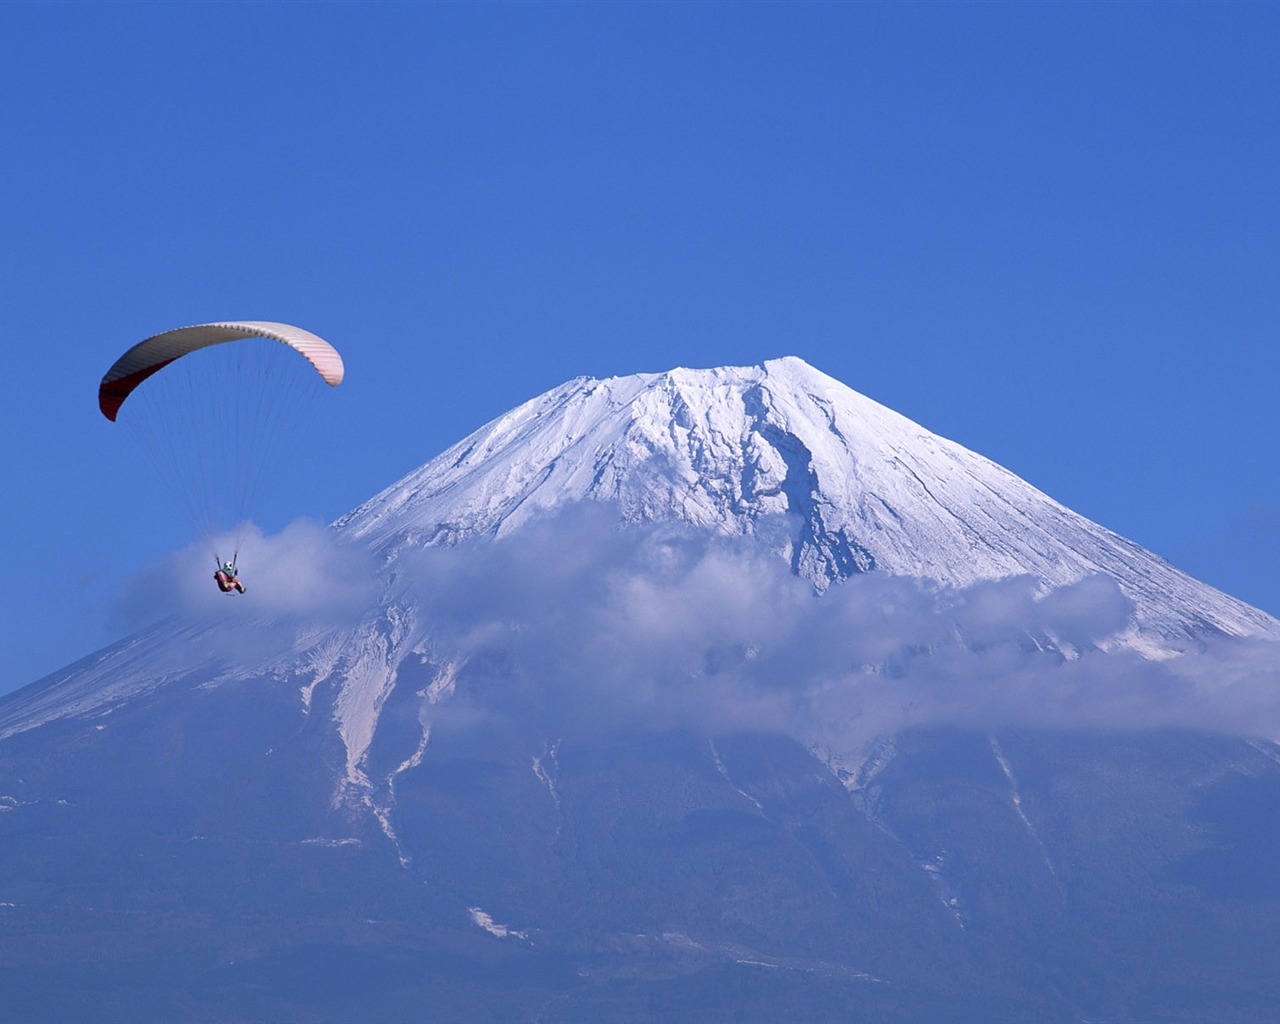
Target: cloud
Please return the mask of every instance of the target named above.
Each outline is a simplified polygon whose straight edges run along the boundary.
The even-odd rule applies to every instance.
[[[1280,645],[1272,641],[1215,639],[1202,652],[1153,662],[1115,642],[1132,624],[1132,605],[1111,578],[1096,575],[1056,589],[1024,576],[956,588],[921,579],[865,574],[818,593],[759,539],[722,537],[671,523],[621,528],[611,510],[585,506],[499,538],[401,552],[379,573],[368,554],[316,522],[298,521],[272,536],[248,526],[242,532],[240,567],[250,592],[243,597],[218,593],[208,548],[193,546],[130,580],[117,607],[117,623],[134,629],[171,615],[218,624],[201,657],[269,660],[293,648],[304,624],[358,631],[383,601],[412,604],[421,646],[433,661],[461,664],[455,698],[434,709],[433,729],[534,728],[546,736],[593,735],[614,730],[679,728],[711,735],[744,730],[778,731],[835,755],[854,753],[876,739],[910,726],[1121,729],[1182,727],[1280,737]]]
[[[413,602],[423,608],[434,649],[470,664],[459,685],[468,728],[516,718],[559,733],[617,728],[691,728],[711,734],[746,729],[780,731],[833,752],[849,751],[906,726],[1097,728],[1206,728],[1272,736],[1280,734],[1280,646],[1272,642],[1219,640],[1202,653],[1153,662],[1112,642],[1131,625],[1132,605],[1110,577],[1094,576],[1052,590],[1026,576],[955,588],[923,580],[867,573],[818,594],[775,554],[751,539],[717,537],[668,524],[619,529],[610,516],[584,509],[526,528],[515,537],[405,555]]]
[[[367,553],[342,543],[332,530],[313,520],[299,519],[270,536],[250,522],[234,531],[182,549],[160,564],[147,567],[125,580],[111,614],[112,624],[131,631],[171,615],[194,620],[252,621],[265,629],[267,623],[293,623],[300,619],[338,622],[355,619],[373,602],[376,592],[373,565]],[[225,559],[238,550],[238,573],[248,590],[245,595],[221,593],[213,579],[216,551]]]

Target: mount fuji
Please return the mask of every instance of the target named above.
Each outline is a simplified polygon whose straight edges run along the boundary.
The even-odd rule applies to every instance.
[[[1270,936],[1280,924],[1280,813],[1275,619],[1186,575],[1155,555],[1074,513],[994,463],[917,425],[792,357],[755,366],[571,381],[499,417],[323,530],[303,525],[262,541],[248,597],[210,604],[174,586],[169,619],[0,701],[0,975],[12,1013],[26,1020],[771,1020],[1266,1020],[1280,993]]]
[[[614,503],[625,521],[678,521],[724,534],[789,534],[778,545],[794,571],[822,588],[862,571],[928,578],[955,586],[1025,574],[1057,587],[1097,573],[1112,576],[1136,605],[1135,634],[1157,644],[1211,633],[1280,636],[1280,621],[1190,578],[1144,549],[1068,510],[999,465],[934,434],[791,356],[755,367],[675,371],[603,380],[580,378],[540,396],[492,422],[338,521],[337,529],[393,560],[399,550],[482,535],[502,536],[549,512],[583,500]]]

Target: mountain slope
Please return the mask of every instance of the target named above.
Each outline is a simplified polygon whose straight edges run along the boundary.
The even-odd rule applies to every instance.
[[[1026,573],[1056,587],[1099,572],[1113,577],[1136,605],[1137,632],[1130,642],[1153,650],[1207,633],[1280,636],[1280,622],[1192,578],[1139,546],[1079,516],[996,464],[921,427],[792,357],[757,366],[571,381],[498,418],[337,521],[339,531],[392,559],[403,549],[485,535],[506,535],[539,515],[583,501],[612,502],[629,521],[678,521],[728,534],[761,535],[819,588],[864,571],[924,577],[955,586]]]
[[[293,569],[341,550],[340,570],[281,577],[311,602],[274,598],[266,567],[248,594],[154,627],[0,701],[0,982],[10,1014],[23,1020],[476,1021],[1217,1021],[1269,1023],[1280,996],[1272,938],[1280,926],[1280,748],[1263,740],[1208,732],[1210,720],[1261,732],[1277,721],[1271,644],[1278,624],[1058,505],[1005,471],[788,358],[757,367],[574,381],[512,411],[369,502],[279,564]],[[1027,626],[1056,622],[1043,605],[1108,603],[1116,587],[1093,580],[1038,596],[1025,582],[982,582],[1027,573],[1059,586],[1101,572],[1113,575],[1137,608],[1127,644],[1152,653],[1203,644],[1206,653],[1151,661],[1128,650],[1042,646]]]
[[[1150,552],[1077,515],[994,463],[866,398],[794,357],[755,366],[571,381],[501,416],[337,521],[334,532],[344,543],[377,556],[380,597],[339,624],[302,627],[240,665],[241,647],[208,640],[224,616],[151,633],[117,645],[0,703],[0,737],[66,716],[89,716],[195,674],[232,681],[270,670],[297,680],[305,710],[326,688],[337,687],[331,714],[346,751],[345,783],[366,796],[375,786],[363,769],[389,695],[410,664],[428,661],[436,628],[408,588],[422,569],[404,560],[425,548],[449,547],[471,538],[520,536],[526,527],[564,510],[597,503],[633,523],[680,523],[727,536],[752,536],[766,543],[820,590],[857,575],[924,577],[952,587],[1025,574],[1056,588],[1099,573],[1112,577],[1134,605],[1133,623],[1117,643],[1161,658],[1218,636],[1280,638],[1280,621],[1187,576]],[[428,688],[434,702],[450,693],[446,657]],[[413,764],[418,737],[400,759]],[[257,590],[242,610],[252,619]]]

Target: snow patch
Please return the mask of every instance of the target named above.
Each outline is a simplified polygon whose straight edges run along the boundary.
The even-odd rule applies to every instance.
[[[397,781],[401,774],[421,765],[428,747],[431,733],[430,708],[445,700],[455,692],[458,663],[450,661],[446,663],[429,685],[414,694],[424,702],[419,706],[418,720],[421,731],[415,750],[385,777],[381,791],[371,799],[373,810],[382,830],[395,846],[400,864],[407,870],[412,867],[412,858],[408,855],[400,841],[392,819],[395,807]],[[412,653],[422,654],[416,650]]]
[[[1268,741],[1255,739],[1248,739],[1246,742],[1254,749],[1275,763],[1280,765],[1280,748],[1276,743]]]
[[[560,744],[560,740],[552,741],[548,740],[541,755],[533,755],[531,759],[534,774],[547,788],[557,812],[561,809],[560,798],[556,786],[556,780],[552,773],[547,770],[546,763],[550,764],[553,770],[558,774],[558,766],[556,758]]]
[[[472,922],[493,936],[500,938],[516,938],[528,941],[528,935],[524,932],[505,925],[496,923],[490,915],[478,907],[468,907]]]
[[[349,846],[362,846],[362,841],[354,837],[336,838],[332,838],[314,837],[300,840],[299,845],[308,846],[316,846],[330,848],[337,848]]]
[[[1037,831],[1023,809],[1019,788],[1010,763],[1004,755],[994,735],[990,735],[988,739],[994,756],[1010,785],[1012,803],[1019,818],[1037,846],[1048,870],[1053,877],[1057,879],[1057,873],[1045,847]]]
[[[307,649],[305,659],[301,668],[302,674],[311,676],[311,682],[301,688],[302,707],[304,715],[309,715],[316,688],[333,675],[342,656],[343,648],[342,638],[336,636],[332,636],[324,641]]]
[[[342,681],[333,712],[339,733],[346,747],[345,793],[339,793],[338,800],[356,794],[361,802],[367,803],[373,787],[364,769],[364,762],[371,744],[380,712],[396,681],[396,667],[407,650],[410,631],[416,620],[412,609],[391,605],[382,609],[382,616],[353,636],[337,669]]]
[[[761,817],[766,817],[764,809],[759,800],[738,786],[733,782],[713,740],[708,738],[708,747],[712,756],[713,762],[718,772],[730,785],[737,793],[754,805]]]
[[[948,856],[945,850],[930,859],[917,861],[918,865],[923,869],[933,882],[937,890],[940,900],[952,915],[961,930],[965,930],[965,920],[963,910],[963,904],[957,891],[952,885],[945,871],[945,867]]]
[[[861,761],[852,771],[844,770],[838,758],[834,766],[841,781],[850,792],[867,790],[871,786],[878,775],[890,764],[897,754],[897,746],[895,738],[890,737],[879,740],[871,746]]]

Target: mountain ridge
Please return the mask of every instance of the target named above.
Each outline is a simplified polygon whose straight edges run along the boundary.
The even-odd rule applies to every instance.
[[[997,464],[867,398],[793,356],[750,366],[571,380],[498,417],[335,522],[336,530],[392,559],[405,548],[507,534],[535,517],[583,500],[615,504],[624,522],[678,521],[724,534],[761,536],[819,589],[867,570],[922,577],[953,587],[1028,573],[1052,588],[1098,572],[1113,576],[1137,606],[1136,623],[1126,642],[1151,654],[1194,646],[1201,634],[1280,636],[1280,621],[1189,576],[1149,551],[1067,508]]]

